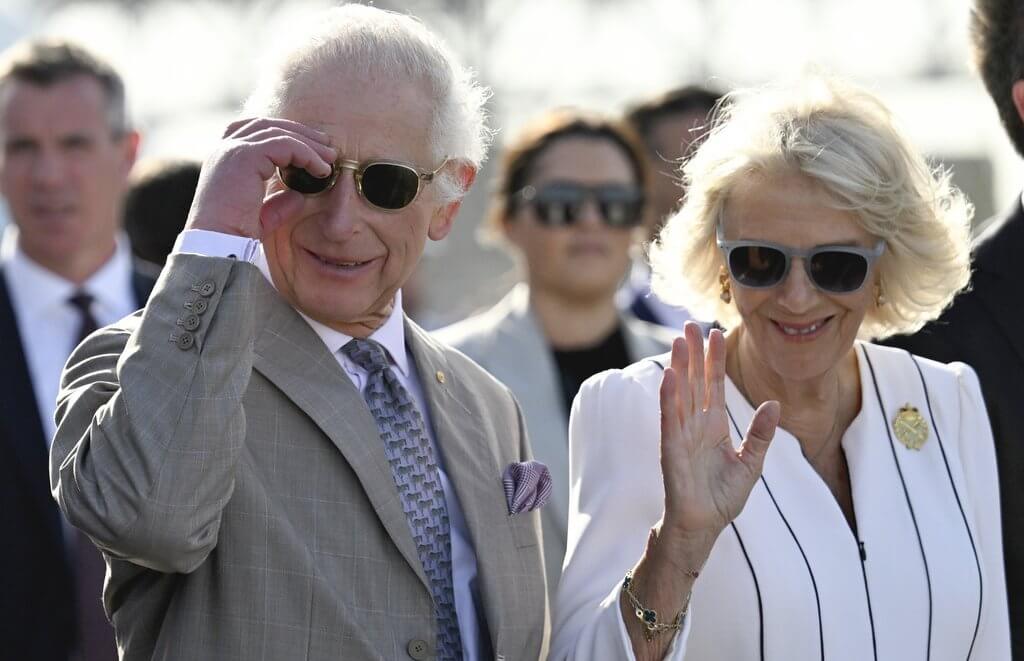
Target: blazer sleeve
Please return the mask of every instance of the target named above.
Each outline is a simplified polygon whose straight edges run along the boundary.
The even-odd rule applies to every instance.
[[[984,659],[1011,659],[1010,636],[1002,540],[999,488],[994,442],[977,375],[972,368],[962,363],[954,363],[958,378],[960,398],[960,457],[962,464],[977,536],[976,543],[983,576],[982,612],[973,658]]]
[[[242,401],[252,370],[254,323],[249,293],[260,273],[254,266],[229,259],[180,254],[171,257],[144,311],[90,336],[70,357],[63,374],[56,415],[57,429],[50,453],[51,489],[67,519],[109,554],[161,572],[189,572],[198,567],[217,544],[221,513],[233,491],[235,467],[243,445],[245,422]]]
[[[555,600],[553,645],[550,657],[553,661],[574,660],[614,661],[635,659],[618,603],[623,578],[642,556],[650,530],[663,516],[664,493],[659,460],[658,404],[656,394],[637,380],[617,370],[599,374],[584,383],[573,403],[570,420],[570,491],[567,553]],[[688,619],[669,651],[667,659],[683,659]],[[657,382],[650,374],[646,381]]]

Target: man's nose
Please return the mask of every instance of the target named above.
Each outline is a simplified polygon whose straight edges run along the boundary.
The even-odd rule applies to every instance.
[[[334,241],[341,241],[350,238],[358,226],[359,214],[365,212],[365,202],[360,197],[355,179],[351,170],[345,169],[339,175],[336,183],[329,195],[329,207],[321,222],[325,238]]]
[[[53,150],[45,149],[40,149],[35,155],[31,164],[30,173],[33,183],[39,185],[54,186],[59,184],[65,177],[65,169],[62,157]]]
[[[784,281],[779,284],[778,303],[785,309],[795,314],[800,314],[808,311],[816,303],[820,293],[807,275],[803,258],[794,257],[789,271]]]

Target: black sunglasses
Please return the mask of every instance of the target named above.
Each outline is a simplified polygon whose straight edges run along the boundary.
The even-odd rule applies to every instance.
[[[566,182],[550,183],[540,188],[529,185],[514,194],[519,202],[532,207],[540,223],[548,227],[561,227],[573,225],[581,219],[584,204],[588,198],[593,200],[605,225],[612,228],[632,228],[642,224],[643,193],[633,186],[613,184],[590,186]]]
[[[361,163],[349,160],[340,160],[332,164],[332,172],[327,177],[316,177],[306,170],[293,166],[278,168],[278,175],[286,187],[307,196],[316,196],[326,193],[334,187],[344,170],[352,170],[359,195],[371,206],[382,211],[398,211],[412,204],[420,192],[422,186],[431,182],[435,176],[448,162],[447,157],[436,170],[430,171],[420,171],[410,165],[398,162],[378,160]]]
[[[843,245],[828,245],[802,250],[767,242],[742,240],[725,241],[720,225],[717,230],[717,244],[724,253],[730,274],[737,283],[745,287],[756,288],[771,288],[783,282],[788,275],[793,257],[799,257],[803,260],[805,271],[810,281],[820,290],[830,293],[844,294],[856,292],[863,287],[872,264],[884,252],[885,242],[880,240],[873,249]]]

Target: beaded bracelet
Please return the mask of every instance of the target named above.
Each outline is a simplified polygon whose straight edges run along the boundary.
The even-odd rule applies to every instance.
[[[689,602],[689,597],[682,609],[671,623],[659,622],[657,612],[642,605],[632,588],[633,577],[631,570],[626,573],[623,583],[623,589],[630,601],[636,616],[643,626],[646,640],[650,641],[666,631],[679,631],[682,627],[682,621],[688,610]],[[699,572],[691,571],[686,574],[695,580]]]

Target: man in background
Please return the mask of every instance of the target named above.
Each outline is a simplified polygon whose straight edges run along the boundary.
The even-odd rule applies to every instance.
[[[1024,246],[1024,208],[1019,194],[1004,214],[988,222],[975,244],[971,289],[960,295],[942,317],[912,336],[893,337],[886,343],[905,348],[916,354],[944,362],[961,361],[971,365],[978,374],[995,438],[1000,477],[1003,541],[1013,654],[1014,659],[1024,659],[1024,491],[1020,485],[1024,470],[1024,319],[1022,291],[1017,272]],[[1024,157],[1024,4],[1016,0],[975,0],[971,13],[970,26],[974,62],[1016,151]]]
[[[101,595],[104,567],[98,551],[87,538],[65,525],[49,490],[47,464],[60,371],[69,353],[84,335],[139,308],[153,283],[134,272],[128,244],[119,234],[122,200],[140,138],[128,125],[123,83],[114,69],[72,43],[31,40],[15,45],[0,57],[0,189],[13,223],[5,229],[0,250],[0,437],[0,527],[6,539],[0,546],[0,567],[4,578],[0,598],[0,657],[47,661],[116,659],[112,630],[102,610]]]
[[[688,86],[671,90],[628,109],[624,118],[645,143],[645,153],[652,175],[646,221],[646,244],[655,240],[667,217],[680,207],[684,191],[680,176],[680,168],[686,156],[699,145],[705,129],[709,124],[709,115],[720,99],[719,93],[700,86]],[[666,326],[681,332],[684,322],[691,318],[685,309],[667,305],[650,291],[650,270],[645,258],[635,259],[627,281],[618,296],[620,308],[627,309],[642,320]]]

